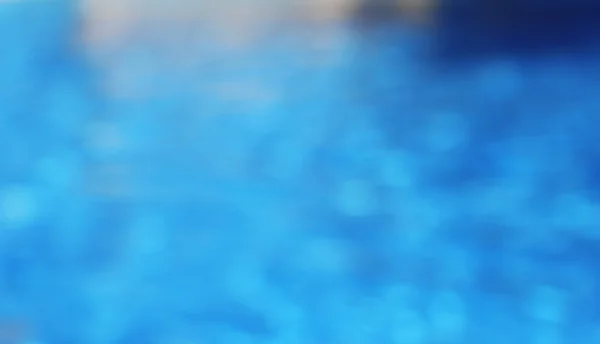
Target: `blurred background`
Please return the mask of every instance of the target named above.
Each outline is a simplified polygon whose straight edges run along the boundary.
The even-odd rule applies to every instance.
[[[0,2],[0,344],[466,344],[470,343],[593,344],[600,342],[599,260],[600,256],[600,147],[598,143],[600,123],[600,8],[591,1],[477,0],[226,0],[210,2],[199,0],[8,0]]]

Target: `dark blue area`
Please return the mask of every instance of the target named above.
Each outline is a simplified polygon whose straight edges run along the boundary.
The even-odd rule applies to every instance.
[[[529,55],[552,54],[597,54],[600,41],[600,4],[594,1],[580,1],[551,3],[534,1],[483,1],[457,0],[443,2],[439,14],[439,19],[436,29],[436,49],[441,56],[454,59],[470,59],[483,56],[506,55],[525,57]]]

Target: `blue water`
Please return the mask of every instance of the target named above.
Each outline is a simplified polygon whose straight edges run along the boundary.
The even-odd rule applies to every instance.
[[[427,39],[393,26],[366,30],[338,29],[327,33],[328,44],[318,49],[307,32],[283,32],[243,53],[223,53],[217,42],[199,37],[196,58],[184,69],[158,67],[162,55],[133,46],[112,60],[111,68],[132,74],[129,96],[115,95],[106,85],[108,72],[72,45],[76,27],[71,9],[50,4],[0,5],[0,278],[0,343],[178,343],[391,343],[398,344],[443,343],[598,343],[598,259],[600,247],[600,211],[597,139],[600,59],[583,53],[485,54],[466,64],[425,53]],[[10,335],[14,322],[30,328]]]

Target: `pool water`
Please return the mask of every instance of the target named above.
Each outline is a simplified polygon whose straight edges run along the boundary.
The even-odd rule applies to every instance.
[[[282,30],[262,43],[231,52],[214,38],[200,35],[179,55],[135,43],[99,64],[73,45],[73,14],[65,5],[0,5],[1,38],[0,77],[0,343],[283,343],[571,343],[595,343],[600,340],[596,262],[600,252],[600,210],[597,139],[600,60],[591,53],[487,54],[465,64],[431,55],[426,36],[395,25],[366,28],[334,27],[321,30]]]

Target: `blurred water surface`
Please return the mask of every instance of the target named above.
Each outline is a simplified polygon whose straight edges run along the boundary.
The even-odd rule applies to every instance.
[[[431,48],[437,37],[426,28],[400,23],[365,25],[323,18],[306,25],[302,21],[258,20],[258,29],[250,19],[227,33],[208,20],[196,22],[181,3],[174,21],[136,20],[110,7],[83,7],[71,2],[14,2],[0,5],[0,296],[0,343],[351,343],[597,343],[598,276],[596,266],[600,236],[596,141],[599,61],[592,48],[575,52],[564,49],[542,54],[487,54],[465,63],[441,59]]]

